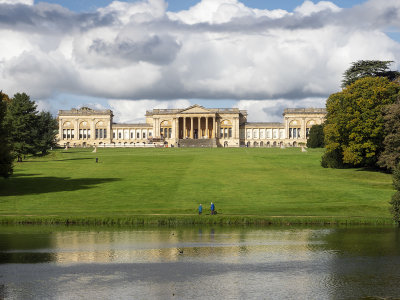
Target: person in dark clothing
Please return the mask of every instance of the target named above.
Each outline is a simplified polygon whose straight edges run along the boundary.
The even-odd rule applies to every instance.
[[[211,215],[214,215],[215,207],[214,203],[212,201],[211,204],[211,208],[210,206],[211,211]]]

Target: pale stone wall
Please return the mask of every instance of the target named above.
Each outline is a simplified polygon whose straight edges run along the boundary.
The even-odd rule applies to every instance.
[[[180,139],[192,139],[196,140],[211,139],[215,140],[215,145],[222,147],[235,147],[244,146],[253,147],[300,146],[306,143],[309,129],[316,124],[321,124],[324,120],[326,113],[325,109],[284,109],[284,123],[247,123],[247,111],[242,111],[236,108],[224,109],[209,109],[196,105],[183,109],[156,109],[146,112],[146,123],[140,124],[112,124],[113,116],[111,110],[93,110],[88,108],[74,109],[67,111],[59,111],[59,146],[98,146],[115,145],[119,146],[152,144],[177,146]]]

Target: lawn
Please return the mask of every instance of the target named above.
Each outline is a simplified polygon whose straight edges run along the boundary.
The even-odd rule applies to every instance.
[[[25,162],[15,164],[15,174],[9,179],[0,179],[0,218],[6,216],[56,216],[65,218],[74,217],[100,217],[120,218],[135,215],[196,215],[198,205],[202,202],[206,215],[211,201],[215,203],[219,216],[306,217],[353,219],[357,218],[390,220],[388,201],[394,192],[389,174],[359,169],[325,169],[320,166],[321,149],[310,149],[306,153],[297,148],[223,148],[191,149],[169,148],[141,149],[98,149],[96,154],[90,149],[53,150],[47,157],[29,158]],[[96,156],[100,162],[95,162]]]

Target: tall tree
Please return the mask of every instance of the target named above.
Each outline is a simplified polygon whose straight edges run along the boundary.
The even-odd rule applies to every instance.
[[[396,221],[400,228],[400,165],[397,165],[395,169],[393,171],[393,184],[396,191],[396,192],[392,197],[392,198],[390,202],[391,205],[390,210],[393,216],[394,221]]]
[[[309,137],[307,141],[307,147],[312,148],[320,148],[324,147],[324,137],[323,126],[322,124],[320,125],[314,125],[310,128]]]
[[[22,162],[22,157],[27,154],[35,154],[35,134],[34,129],[37,122],[37,116],[36,105],[26,93],[16,93],[7,106],[6,121],[12,133],[11,140],[14,154],[17,158],[18,162]]]
[[[378,157],[383,150],[384,130],[384,123],[382,110],[384,106],[394,103],[399,95],[400,89],[399,85],[383,77],[367,77],[358,80],[338,93],[331,95],[328,99],[326,104],[327,110],[326,120],[324,130],[325,138],[326,152],[322,159],[322,166],[337,167],[344,164],[356,167],[375,167]],[[337,160],[336,163],[331,163],[331,159]]]
[[[52,117],[52,115],[48,112],[41,112],[38,116],[35,128],[35,132],[34,135],[36,136],[35,141],[36,152],[41,152],[44,156],[47,152],[49,148],[56,146],[56,138],[58,126],[56,119]]]
[[[351,67],[347,69],[343,75],[342,88],[344,88],[355,82],[357,80],[366,77],[385,77],[392,81],[396,79],[396,78],[400,76],[400,72],[396,71],[391,71],[389,67],[393,61],[366,60],[365,60],[361,60],[352,63]]]
[[[384,117],[385,125],[384,123],[385,131],[385,137],[383,142],[384,150],[380,156],[378,160],[378,165],[382,167],[393,171],[400,162],[400,98],[395,103],[384,108]]]
[[[10,137],[10,133],[7,127],[5,120],[7,107],[6,106],[6,99],[8,99],[8,96],[0,91],[0,176],[7,178],[13,173],[13,165],[12,167],[13,158],[11,152]]]

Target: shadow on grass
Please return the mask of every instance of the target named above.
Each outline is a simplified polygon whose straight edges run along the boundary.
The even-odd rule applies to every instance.
[[[19,174],[19,176],[9,178],[9,179],[0,181],[0,196],[17,196],[39,194],[58,192],[82,190],[94,188],[98,185],[110,182],[118,181],[121,179],[115,178],[83,178],[73,179],[66,177],[24,177],[28,174]]]

